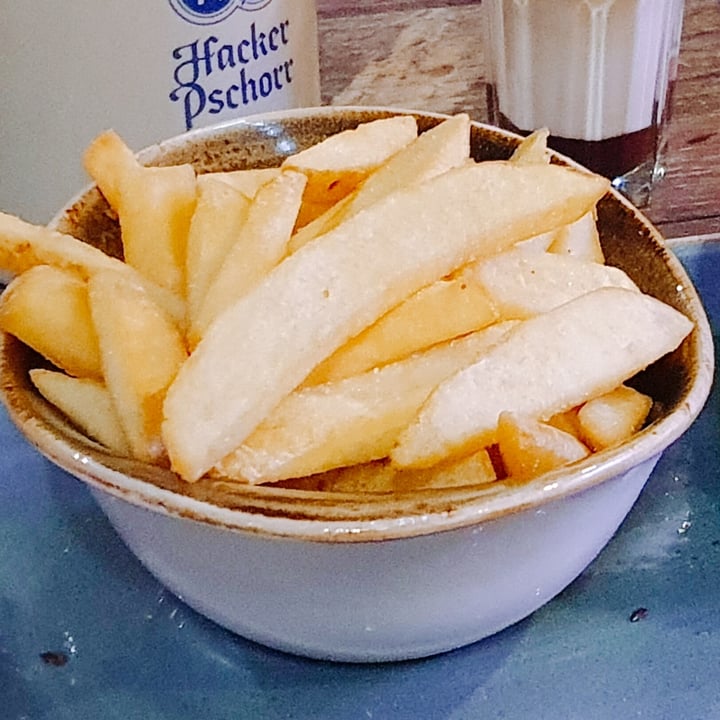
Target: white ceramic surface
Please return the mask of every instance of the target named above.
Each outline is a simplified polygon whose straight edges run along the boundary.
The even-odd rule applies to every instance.
[[[640,492],[658,458],[652,458],[619,476],[569,497],[505,517],[444,532],[373,542],[345,543],[316,542],[236,532],[155,512],[96,490],[95,497],[127,545],[161,582],[196,610],[238,634],[274,648],[312,657],[340,661],[386,661],[421,657],[453,649],[484,638],[529,615],[568,585],[593,559],[613,535]]]

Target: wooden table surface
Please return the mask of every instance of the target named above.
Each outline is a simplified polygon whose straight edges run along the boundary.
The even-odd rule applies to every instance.
[[[474,120],[486,121],[482,18],[479,0],[318,0],[322,98],[324,104],[385,105],[450,113],[467,111]],[[687,0],[674,111],[669,133],[668,173],[658,186],[646,212],[667,238],[720,233],[720,3],[716,0]]]

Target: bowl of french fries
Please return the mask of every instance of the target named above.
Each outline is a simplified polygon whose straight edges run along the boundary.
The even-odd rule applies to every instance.
[[[26,437],[48,459],[86,483],[126,544],[161,582],[201,613],[241,636],[291,653],[340,661],[387,661],[431,655],[480,640],[526,617],[563,590],[605,546],[629,511],[664,449],[682,435],[702,410],[713,378],[713,344],[703,306],[685,271],[648,220],[599,178],[547,149],[544,130],[523,139],[467,118],[384,108],[316,108],[272,114],[194,131],[136,153],[111,129],[91,141],[82,160],[92,182],[45,227],[0,213],[0,268],[9,280],[0,300],[2,397],[8,414]]]

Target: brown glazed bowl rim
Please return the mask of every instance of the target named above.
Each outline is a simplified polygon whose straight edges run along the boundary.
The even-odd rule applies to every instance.
[[[417,491],[400,495],[377,495],[299,490],[268,486],[241,486],[219,499],[201,484],[185,484],[167,470],[113,455],[72,428],[28,383],[29,351],[12,337],[1,337],[0,364],[4,401],[10,416],[28,440],[51,461],[95,489],[152,511],[195,520],[222,529],[320,542],[354,542],[409,537],[469,526],[542,506],[590,488],[658,456],[690,426],[704,406],[711,387],[714,363],[712,335],[702,303],[686,272],[649,220],[613,189],[600,203],[599,223],[602,234],[605,216],[622,229],[630,228],[637,237],[624,239],[642,244],[647,257],[658,266],[660,278],[633,277],[643,290],[656,294],[647,284],[656,282],[666,300],[686,313],[696,326],[670,364],[670,376],[681,386],[669,409],[626,443],[521,485],[500,481],[487,486]],[[159,155],[176,162],[190,146],[221,138],[219,148],[238,142],[286,142],[288,155],[295,148],[282,137],[285,130],[306,126],[341,129],[363,121],[396,114],[413,114],[421,125],[431,125],[447,117],[443,114],[389,107],[323,107],[268,113],[193,131],[142,150],[138,155],[147,164],[156,164]],[[474,155],[508,157],[520,138],[514,134],[473,121]],[[88,198],[97,203],[97,189],[88,186],[60,211],[50,225],[66,231],[81,213]],[[217,162],[217,157],[204,157],[198,166],[200,173]],[[554,153],[553,162],[575,164]],[[615,239],[616,252],[623,253],[623,244]]]

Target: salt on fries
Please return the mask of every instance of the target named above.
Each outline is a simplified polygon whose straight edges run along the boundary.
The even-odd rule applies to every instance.
[[[605,178],[550,163],[543,130],[522,141],[509,161],[471,161],[469,117],[455,116],[420,134],[413,117],[405,115],[373,121],[331,137],[286,159],[278,168],[197,174],[191,166],[144,167],[116,133],[102,133],[85,152],[85,166],[119,219],[125,263],[68,236],[0,213],[0,270],[15,276],[0,299],[0,327],[43,355],[52,366],[31,370],[31,382],[84,433],[116,453],[171,467],[186,482],[209,476],[221,483],[284,483],[294,487],[357,492],[388,492],[489,482],[505,475],[523,481],[627,439],[645,423],[653,400],[627,385],[628,379],[678,346],[693,327],[683,314],[642,292],[622,270],[605,265],[595,220],[596,204],[609,188]]]

